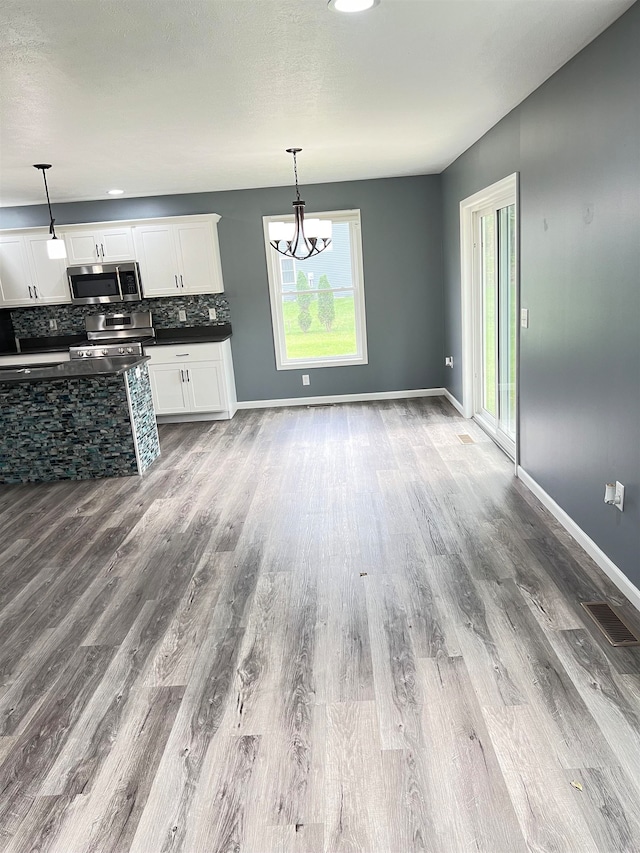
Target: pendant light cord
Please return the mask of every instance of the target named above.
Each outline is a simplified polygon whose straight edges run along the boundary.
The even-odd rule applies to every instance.
[[[49,213],[50,217],[50,224],[49,228],[50,234],[55,235],[54,226],[55,221],[52,215],[50,200],[47,181],[46,176],[46,172],[43,168],[42,172],[44,181],[47,200]]]
[[[49,231],[53,238],[56,238],[54,227],[54,219],[52,213],[47,181],[46,176],[46,169],[51,167],[43,164],[36,164],[34,167],[41,171],[43,176],[48,207],[50,219]]]

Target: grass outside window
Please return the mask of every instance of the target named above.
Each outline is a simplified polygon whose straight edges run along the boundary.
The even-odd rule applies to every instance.
[[[357,351],[354,300],[353,296],[343,296],[334,299],[335,318],[330,331],[326,330],[318,318],[318,300],[314,298],[308,310],[313,320],[308,331],[303,331],[298,321],[299,307],[296,301],[283,301],[283,315],[287,357],[291,359],[344,356],[354,355]]]

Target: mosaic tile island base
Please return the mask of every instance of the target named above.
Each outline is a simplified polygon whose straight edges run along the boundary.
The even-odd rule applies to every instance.
[[[15,383],[3,383],[0,373],[0,483],[13,484],[71,479],[77,480],[142,474],[160,454],[158,435],[147,366],[142,358],[140,363],[117,373],[59,378],[45,378]]]

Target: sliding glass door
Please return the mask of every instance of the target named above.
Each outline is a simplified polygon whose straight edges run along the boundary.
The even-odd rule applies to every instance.
[[[475,393],[474,417],[511,456],[515,457],[516,427],[516,354],[517,308],[516,229],[515,199],[512,204],[502,204],[498,201],[474,214],[474,245],[476,258],[474,280],[475,301],[474,320],[474,335],[476,342],[474,363]]]

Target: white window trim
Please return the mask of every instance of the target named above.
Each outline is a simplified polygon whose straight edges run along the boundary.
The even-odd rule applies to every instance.
[[[263,217],[264,236],[276,365],[277,370],[285,370],[350,366],[368,364],[362,247],[360,209],[329,211],[306,214],[307,218],[329,218],[333,223],[348,222],[350,226],[352,271],[356,330],[356,340],[360,350],[355,355],[347,357],[343,356],[327,357],[311,359],[287,359],[286,354],[286,346],[280,295],[278,288],[278,253],[270,246],[268,233],[269,223],[278,221],[293,222],[293,215],[272,215]]]

